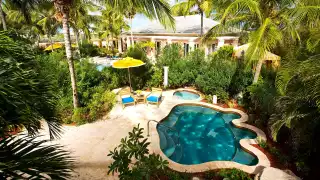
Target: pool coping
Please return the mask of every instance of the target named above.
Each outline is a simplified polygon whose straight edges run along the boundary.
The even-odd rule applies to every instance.
[[[219,111],[239,114],[241,118],[232,120],[232,124],[240,128],[244,128],[252,131],[256,133],[257,137],[254,139],[241,139],[239,143],[242,148],[246,151],[252,154],[258,158],[258,163],[253,166],[246,165],[231,161],[213,161],[195,165],[186,165],[180,164],[171,160],[164,154],[160,148],[160,140],[159,135],[156,128],[157,124],[152,122],[150,125],[150,132],[151,136],[149,137],[150,143],[150,151],[153,153],[158,154],[165,160],[169,161],[169,168],[180,172],[195,173],[208,171],[208,170],[236,168],[248,173],[253,174],[257,174],[262,171],[266,167],[270,167],[270,162],[266,155],[261,151],[250,144],[258,144],[258,139],[265,140],[266,142],[266,136],[264,132],[258,128],[251,125],[245,123],[248,119],[248,115],[242,111],[237,109],[231,108],[225,108],[215,105],[202,102],[198,102],[185,100],[187,102],[175,102],[170,104],[170,107],[165,107],[169,112],[163,112],[162,117],[157,117],[159,118],[154,120],[161,122],[164,118],[168,116],[171,111],[175,106],[182,105],[201,105]]]
[[[196,90],[189,88],[177,88],[179,89],[175,89],[173,92],[172,96],[173,100],[188,101],[203,101],[201,100],[205,99],[204,95],[200,92]],[[196,99],[192,100],[186,100],[182,99],[174,98],[174,93],[179,91],[187,91],[198,94],[200,97]]]

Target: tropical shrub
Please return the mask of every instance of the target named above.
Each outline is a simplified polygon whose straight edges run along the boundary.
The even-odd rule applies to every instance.
[[[48,144],[46,140],[37,140],[37,135],[42,126],[41,121],[46,121],[48,126],[50,138],[52,139],[60,136],[62,120],[56,117],[56,109],[57,97],[55,93],[55,85],[50,79],[50,74],[42,73],[40,63],[37,61],[31,45],[25,43],[28,41],[21,41],[21,37],[17,38],[18,35],[12,32],[2,31],[0,34],[0,125],[0,179],[68,179],[71,175],[73,164],[73,159],[67,151],[63,150],[63,146]],[[33,137],[27,135],[16,137],[10,135],[11,129],[20,129],[25,128],[26,132]]]
[[[229,99],[229,93],[228,91],[231,83],[236,71],[237,61],[234,60],[231,56],[229,57],[225,57],[225,59],[218,59],[220,55],[219,51],[215,54],[218,54],[210,57],[209,58],[202,70],[197,77],[195,81],[196,85],[199,89],[201,91],[205,93],[206,94],[214,94],[218,96],[218,99],[224,102]]]
[[[138,44],[137,44],[134,46],[129,47],[129,48],[126,53],[125,56],[132,57],[135,59],[137,59],[141,60],[145,62],[147,61],[147,57],[145,52],[143,48]]]
[[[108,174],[118,172],[120,179],[143,179],[142,177],[149,179],[152,177],[157,177],[163,174],[167,167],[168,163],[167,161],[162,159],[159,155],[153,154],[149,154],[148,146],[151,143],[146,141],[149,139],[143,137],[143,128],[140,128],[138,124],[138,126],[133,128],[132,132],[129,132],[129,137],[121,138],[121,144],[108,154],[114,161],[108,166],[109,168]]]
[[[151,88],[152,87],[160,87],[162,85],[163,79],[163,71],[162,69],[158,67],[154,67],[153,73],[150,79],[147,83],[147,87]]]
[[[232,169],[223,169],[218,172],[218,175],[221,177],[230,179],[235,180],[252,180],[252,178],[246,173],[238,169],[234,168]]]
[[[80,44],[80,48],[78,49],[80,49],[81,57],[92,57],[100,55],[99,50],[100,52],[99,48],[100,49],[98,46],[91,44],[93,43],[88,42],[84,42]]]
[[[115,73],[110,71],[110,68],[105,68],[102,72],[98,71],[95,64],[89,63],[88,59],[83,59],[80,61],[75,61],[76,72],[78,83],[78,94],[80,101],[81,107],[73,110],[72,97],[72,92],[69,86],[70,82],[68,66],[63,53],[55,52],[46,55],[42,55],[37,58],[41,65],[41,74],[45,74],[46,76],[50,77],[49,81],[55,86],[55,93],[57,96],[57,114],[63,119],[64,123],[70,123],[74,122],[78,124],[83,124],[87,122],[92,122],[97,119],[102,117],[106,113],[114,106],[115,96],[109,90],[118,87],[118,81],[119,77]]]
[[[116,95],[108,90],[104,90],[104,88],[100,87],[96,88],[99,89],[92,95],[92,99],[89,102],[87,106],[89,113],[88,118],[92,121],[101,117],[112,109],[116,102]]]
[[[246,88],[252,84],[253,76],[251,70],[246,67],[244,60],[240,59],[238,59],[236,70],[232,78],[231,82],[229,86],[228,93],[229,91],[230,96],[234,96],[241,92],[245,92]]]
[[[320,115],[319,111],[320,107],[319,102],[319,87],[320,82],[318,77],[319,75],[319,66],[320,54],[315,54],[306,59],[297,57],[297,59],[292,58],[280,71],[277,77],[276,84],[280,96],[275,101],[275,107],[270,119],[269,126],[271,130],[271,134],[273,138],[281,143],[286,141],[286,145],[290,148],[290,155],[296,163],[295,163],[303,176],[309,177],[316,176],[319,172],[313,168],[319,165],[318,160],[318,154],[320,150],[320,146],[319,143],[314,143],[320,136]]]
[[[164,47],[162,53],[157,59],[156,66],[161,69],[165,66],[169,66],[169,87],[174,88],[189,86],[194,86],[207,95],[217,95],[220,102],[225,102],[228,100],[230,95],[234,95],[244,90],[251,82],[251,78],[252,76],[250,71],[246,70],[244,63],[236,60],[232,57],[233,51],[233,46],[228,46],[222,47],[216,52],[206,58],[204,51],[197,49],[191,52],[185,57],[183,57],[182,49],[179,44],[172,44]]]
[[[174,44],[176,43],[169,45],[168,45],[163,48],[161,55],[157,59],[157,66],[161,67],[164,66],[170,66],[177,63],[178,61],[182,61],[183,60],[182,57],[183,53],[182,52],[182,47],[178,44]]]
[[[233,46],[229,45],[227,45],[220,47],[218,50],[218,51],[213,52],[212,54],[214,57],[215,55],[217,59],[223,59],[232,57],[234,50]]]

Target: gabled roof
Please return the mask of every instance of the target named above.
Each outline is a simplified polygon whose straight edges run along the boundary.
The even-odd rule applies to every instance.
[[[170,33],[191,34],[200,34],[201,26],[201,16],[199,15],[192,15],[188,16],[180,16],[174,17],[176,23],[176,27],[175,31],[169,29],[165,29],[158,21],[150,21],[138,27],[132,29],[133,34],[165,34]],[[211,19],[203,17],[203,21],[204,33],[205,33],[214,26],[215,26],[220,23]]]

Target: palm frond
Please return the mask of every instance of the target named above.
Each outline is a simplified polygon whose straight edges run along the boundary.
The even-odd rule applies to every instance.
[[[63,150],[63,146],[57,145],[48,145],[48,142],[45,140],[38,140],[37,141],[35,137],[31,138],[26,136],[20,136],[16,137],[12,136],[12,137],[5,138],[0,140],[0,177],[4,178],[23,179],[67,179],[71,176],[74,160],[67,151]]]
[[[240,15],[242,16],[235,17],[229,20],[223,24],[219,24],[215,26],[214,26],[202,37],[201,42],[204,43],[208,42],[219,35],[231,32],[242,31],[244,26],[244,24],[243,23],[251,18],[251,16],[249,15]]]
[[[262,21],[262,15],[259,7],[259,3],[257,1],[253,0],[236,0],[227,7],[227,9],[225,9],[224,13],[221,18],[221,23],[223,24],[228,20],[232,18],[232,15],[234,15],[242,12],[249,11],[251,14],[256,15],[260,22]]]
[[[320,23],[320,6],[319,2],[314,2],[318,4],[308,3],[304,3],[310,1],[300,1],[302,2],[298,3],[296,7],[294,8],[289,9],[288,12],[289,16],[293,19],[293,22],[295,25],[304,24],[310,27],[318,27],[319,29]]]
[[[191,14],[190,9],[191,9],[190,4],[189,2],[181,2],[179,3],[178,3],[172,6],[171,9],[172,15],[177,16],[182,16],[189,15]]]
[[[52,139],[59,136],[60,132],[62,131],[61,126],[61,120],[56,118],[56,103],[57,97],[53,91],[54,87],[50,82],[49,77],[40,77],[37,69],[38,65],[32,50],[31,47],[16,39],[15,40],[8,36],[8,32],[0,32],[0,46],[2,47],[0,50],[0,91],[2,92],[0,95],[0,104],[3,110],[0,115],[5,121],[6,125],[23,125],[30,134],[30,135],[34,135],[38,133],[39,129],[41,129],[41,121],[44,120],[48,122],[50,132],[50,136]],[[2,130],[6,126],[0,126],[0,133],[4,131]]]
[[[245,55],[246,59],[250,62],[255,60],[259,60],[264,56],[267,51],[271,51],[277,44],[282,38],[282,34],[280,30],[278,29],[277,25],[274,24],[270,18],[266,18],[262,24],[259,29],[254,32],[251,33],[249,39],[250,45]]]
[[[144,11],[142,13],[151,19],[156,19],[166,28],[175,29],[175,21],[171,14],[170,6],[169,5],[167,1],[163,0],[106,0],[106,3],[112,7],[118,8],[120,10],[124,10],[126,6],[134,6]]]

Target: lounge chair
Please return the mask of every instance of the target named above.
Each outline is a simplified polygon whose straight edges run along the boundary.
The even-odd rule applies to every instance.
[[[131,93],[130,91],[130,87],[129,89],[125,89],[121,90],[119,94],[121,99],[123,109],[126,106],[124,105],[130,104],[134,104],[135,106],[136,102],[135,99]]]
[[[148,95],[146,96],[146,100],[145,100],[147,105],[149,104],[147,103],[157,104],[158,108],[159,106],[161,101],[162,95],[162,89],[158,88],[152,88],[152,92]]]

